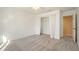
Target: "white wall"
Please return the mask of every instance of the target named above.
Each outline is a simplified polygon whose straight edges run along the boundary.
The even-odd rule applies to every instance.
[[[3,32],[2,30],[3,33],[0,35],[6,35],[8,39],[12,40],[21,38],[29,36],[35,34],[35,15],[31,14],[29,14],[29,13],[19,9],[15,8],[2,8],[2,10],[0,14],[1,15],[2,15],[0,18],[0,19],[2,22],[2,27],[5,27],[3,28],[2,28]],[[1,28],[0,30],[1,31]]]
[[[2,9],[0,9],[0,43],[4,42],[2,41],[3,29],[2,17]]]
[[[59,22],[63,20],[60,20],[60,14],[59,10],[58,10],[51,12],[46,13],[38,15],[37,16],[33,14],[28,14],[30,13],[23,11],[25,10],[21,10],[16,8],[1,8],[0,11],[0,36],[5,35],[9,38],[8,39],[12,40],[15,39],[19,39],[20,38],[29,36],[35,34],[40,34],[41,27],[40,23],[41,25],[40,21],[41,23],[40,18],[41,17],[49,17],[49,19],[52,19],[54,23],[50,23],[50,30],[49,28],[50,32],[51,36],[52,35],[57,39],[61,38],[60,37],[60,33],[61,31],[61,36],[63,35],[62,31],[63,33],[62,29],[59,29],[64,27],[62,25],[62,22]],[[69,15],[72,14],[70,15],[74,14],[74,11],[73,10],[71,11],[69,11],[61,13],[61,15]],[[55,29],[51,29],[54,28],[51,26],[55,25]],[[61,24],[61,27],[60,26]]]
[[[79,47],[79,9],[78,7],[77,14],[77,41]]]
[[[50,30],[51,37],[56,39],[60,39],[60,11],[58,10],[54,13],[52,13],[49,17],[51,21],[50,20],[51,25]]]
[[[60,11],[57,11],[56,15],[55,24],[55,37],[56,39],[60,39]]]

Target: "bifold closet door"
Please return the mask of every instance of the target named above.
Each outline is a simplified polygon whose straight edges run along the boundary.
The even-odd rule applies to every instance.
[[[43,17],[41,20],[41,33],[45,34],[49,34],[49,21],[48,17]]]

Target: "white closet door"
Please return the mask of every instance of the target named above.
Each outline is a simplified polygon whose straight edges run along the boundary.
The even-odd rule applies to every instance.
[[[48,17],[44,17],[41,21],[42,21],[41,25],[42,23],[41,29],[42,27],[42,31],[40,31],[44,34],[49,34],[49,21]]]

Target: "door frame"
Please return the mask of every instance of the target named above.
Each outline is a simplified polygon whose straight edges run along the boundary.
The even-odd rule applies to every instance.
[[[72,16],[73,17],[73,28],[72,29],[75,29],[75,31],[73,30],[73,39],[75,43],[77,41],[77,36],[76,36],[77,35],[77,21],[76,21],[76,13],[73,14],[65,15],[62,16],[62,22],[63,22],[63,18],[64,16]],[[63,32],[63,30],[62,31]],[[62,25],[63,26],[63,25]],[[62,29],[63,29],[63,28]],[[63,33],[62,34],[63,34]],[[63,36],[63,35],[62,36]]]

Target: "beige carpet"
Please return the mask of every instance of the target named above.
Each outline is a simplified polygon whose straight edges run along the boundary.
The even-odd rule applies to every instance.
[[[72,39],[73,38],[66,37],[59,40],[53,39],[52,39],[47,35],[40,35],[42,36],[36,35],[32,35],[34,36],[27,37],[20,39],[12,41],[10,41],[10,43],[5,50],[6,51],[79,51],[79,47],[78,46]]]

